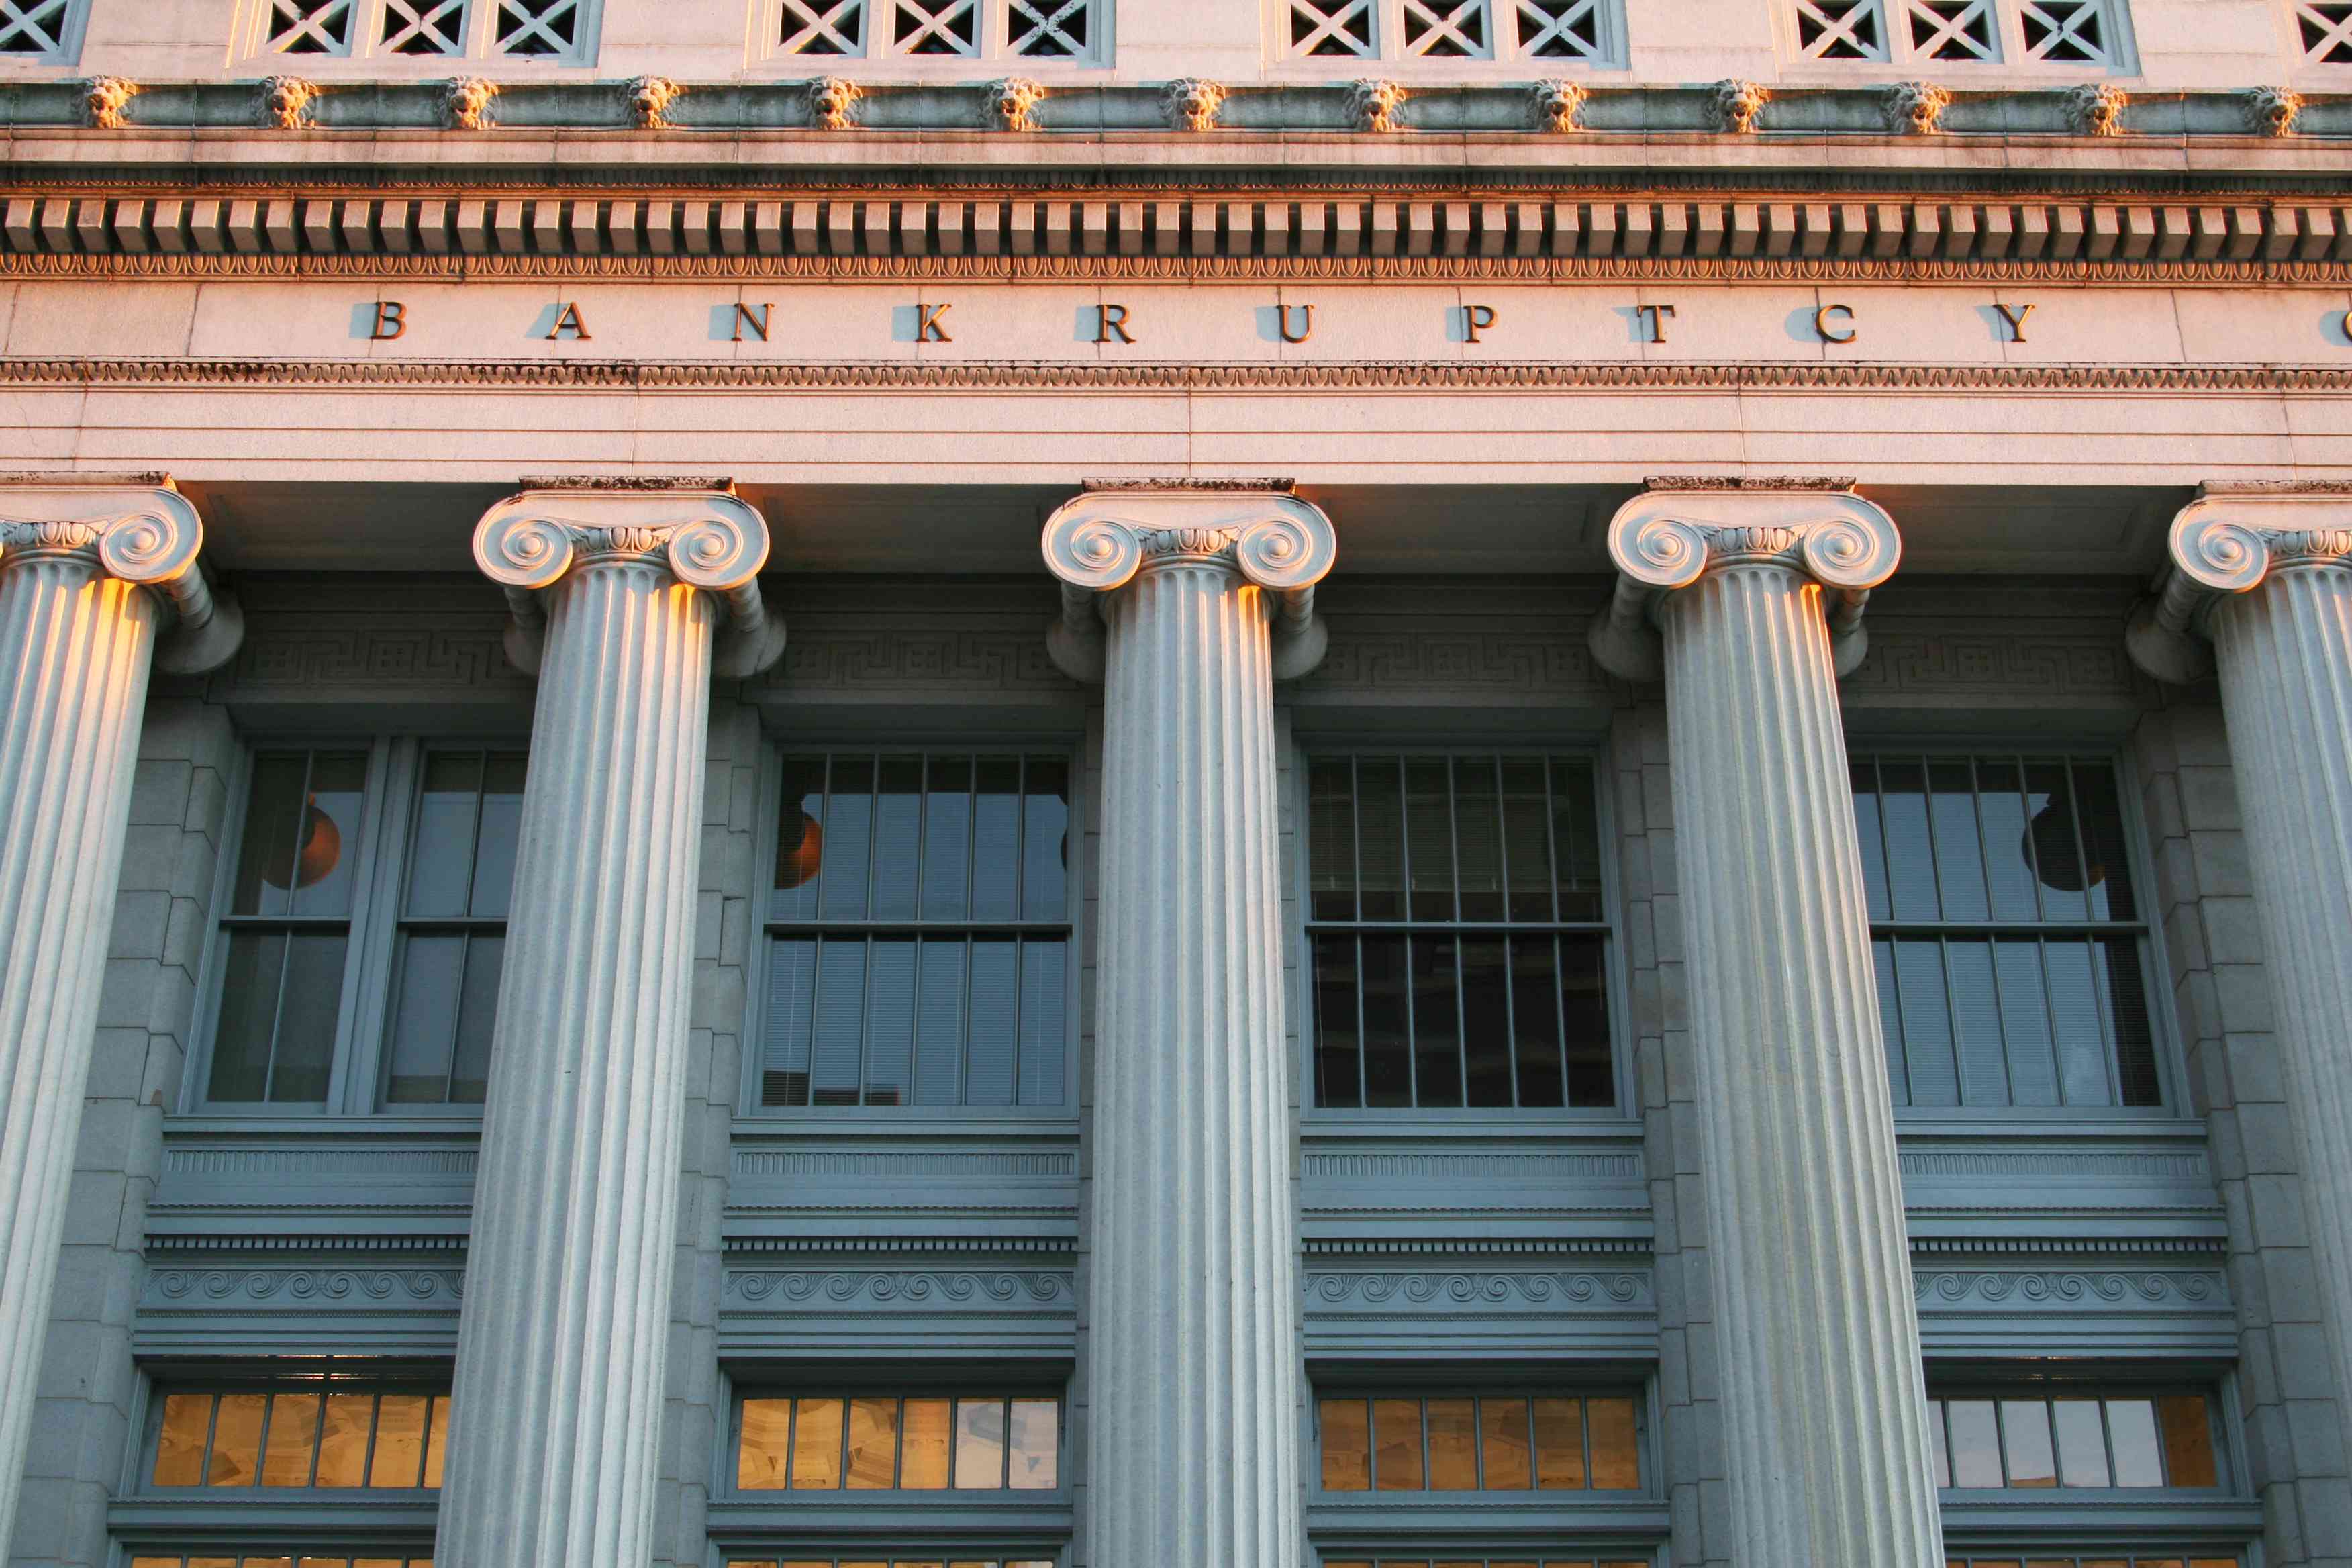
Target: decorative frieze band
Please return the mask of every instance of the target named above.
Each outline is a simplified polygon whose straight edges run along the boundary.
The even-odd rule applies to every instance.
[[[1368,192],[1260,191],[1207,197],[962,195],[919,189],[795,195],[567,195],[556,192],[476,197],[279,191],[200,197],[137,192],[0,193],[0,272],[42,274],[478,277],[761,276],[780,278],[1157,277],[1412,278],[1919,276],[1940,262],[1968,276],[2107,275],[2110,268],[2228,281],[2281,274],[2335,279],[2352,259],[2352,206],[2327,199],[2144,202],[1954,195],[1780,202],[1642,193],[1413,199]]]

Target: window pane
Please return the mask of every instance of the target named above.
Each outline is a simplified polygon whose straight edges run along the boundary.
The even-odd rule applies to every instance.
[[[1982,921],[1990,913],[1976,813],[1973,770],[1967,760],[1937,760],[1928,765],[1929,813],[1941,917],[1948,921]]]
[[[1641,1487],[1634,1401],[1629,1398],[1597,1398],[1585,1401],[1591,1442],[1591,1485],[1595,1489],[1633,1490]]]
[[[1882,758],[1878,764],[1881,819],[1885,839],[1886,866],[1893,918],[1899,921],[1932,921],[1938,916],[1932,840],[1928,818],[1925,766],[1916,760]]]
[[[818,1106],[854,1106],[859,1102],[864,1018],[866,947],[863,940],[828,939],[819,944],[810,1103]]]
[[[1454,855],[1448,766],[1443,758],[1408,758],[1404,766],[1405,805],[1410,877],[1410,916],[1416,921],[1452,921],[1455,916]]]
[[[2069,1105],[2104,1105],[2112,1103],[2108,1077],[2108,1055],[2093,973],[2091,944],[2085,942],[2053,940],[2044,942],[2043,954],[2064,1102]]]
[[[1944,950],[1954,1006],[1954,1021],[1960,1082],[1960,1101],[1967,1106],[2000,1107],[2011,1102],[2002,1021],[1999,1008],[1990,942],[1949,938]]]
[[[2060,1103],[2057,1059],[2039,942],[2030,939],[2005,939],[1993,942],[1995,983],[2014,1103],[2032,1106],[2054,1106]]]
[[[1893,1105],[1909,1105],[1907,1052],[1901,1026],[1901,995],[1895,967],[1893,940],[1881,937],[1873,939],[1874,984]],[[2036,983],[2039,979],[2038,947],[2034,954]]]
[[[1475,1401],[1466,1398],[1433,1398],[1426,1402],[1425,1415],[1431,1489],[1445,1491],[1475,1491],[1478,1487],[1475,1415]]]
[[[1877,792],[1876,763],[1870,758],[1854,758],[1850,763],[1850,781],[1854,802],[1858,840],[1869,919],[1875,922],[1890,919],[1889,896],[1881,803]]]
[[[852,1400],[848,1405],[846,1484],[849,1489],[887,1489],[895,1487],[898,1428],[898,1401],[895,1398],[861,1398]]]
[[[215,1102],[256,1102],[266,1099],[271,1047],[280,992],[287,938],[279,932],[236,931],[230,934],[223,971],[221,1004],[206,1097]]]
[[[1538,1398],[1532,1401],[1537,1485],[1539,1489],[1581,1489],[1587,1485],[1581,1402],[1574,1398]]]
[[[2117,1071],[2122,1086],[2122,1103],[2128,1106],[2155,1106],[2161,1103],[2155,1053],[2137,941],[2098,941],[2092,944],[2097,965],[2095,969],[2114,1039]]]
[[[454,1103],[481,1103],[485,1100],[499,994],[502,976],[504,936],[478,932],[467,937],[465,978],[460,999],[457,1033],[447,1098]]]
[[[1454,1107],[1464,1104],[1456,968],[1456,943],[1451,937],[1416,936],[1411,940],[1413,1048],[1417,1103],[1423,1107]]]
[[[819,911],[824,919],[857,920],[866,917],[870,849],[872,846],[875,767],[872,757],[838,757],[832,758],[829,792],[824,821]]]
[[[2164,1485],[2153,1401],[2143,1399],[2105,1401],[2111,1450],[2115,1468],[2115,1485],[2119,1488],[2153,1488]]]
[[[2111,1483],[2098,1401],[2084,1399],[2059,1399],[2053,1403],[2053,1422],[2057,1438],[2062,1484],[2069,1488],[2105,1488]]]
[[[974,1106],[1008,1106],[1014,1102],[1019,995],[1017,947],[1013,940],[977,939],[971,943],[970,984],[971,1012],[963,1104]]]
[[[774,890],[770,903],[770,918],[782,920],[812,918],[816,912],[818,890],[823,872],[825,761],[822,756],[799,755],[783,759]]]
[[[223,1394],[218,1400],[205,1480],[207,1487],[249,1487],[257,1482],[267,1395],[257,1394]]]
[[[1955,1487],[1965,1489],[1998,1489],[2003,1484],[1993,1402],[1981,1400],[1956,1400],[1948,1402],[1950,1449]]]
[[[2093,919],[2127,921],[2138,918],[2114,768],[2106,763],[2077,760],[2071,766],[2080,834],[2088,864],[2086,893]]]
[[[2029,840],[2030,820],[2020,766],[2009,759],[1979,759],[1976,763],[1979,817],[1982,828],[1990,913],[1996,921],[2034,921],[2040,916]]]
[[[2001,1401],[2000,1417],[2006,1457],[2006,1481],[2011,1488],[2051,1488],[2056,1485],[2057,1474],[2046,1401],[2037,1399]]]
[[[925,806],[921,913],[928,920],[961,920],[971,914],[969,881],[971,872],[972,811],[972,759],[968,756],[929,758]]]
[[[1558,972],[1559,952],[1556,939],[1548,936],[1513,938],[1509,943],[1513,1050],[1518,1104],[1527,1108],[1555,1108],[1566,1104],[1559,1030],[1563,991]]]
[[[1059,939],[1024,938],[1020,945],[1022,977],[1019,1058],[1020,1080],[1019,1100],[1022,1105],[1059,1106],[1065,1102],[1066,943]]]
[[[952,1406],[947,1399],[908,1399],[903,1403],[903,1430],[900,1487],[904,1489],[944,1489],[950,1485],[950,1472]]]
[[[786,1485],[792,1401],[784,1399],[746,1399],[741,1405],[737,1484],[740,1489],[779,1489]]]
[[[1008,1478],[1013,1489],[1054,1489],[1058,1483],[1059,1404],[1055,1400],[1014,1400],[1011,1402],[1011,1446]]]
[[[862,1100],[868,1106],[897,1106],[910,1103],[919,945],[915,940],[877,938],[871,943],[867,1001],[866,1059]]]
[[[1506,758],[1501,761],[1501,805],[1509,918],[1514,921],[1544,921],[1553,919],[1553,879],[1550,863],[1549,835],[1550,806],[1543,762],[1535,758]]]
[[[1360,920],[1394,921],[1404,918],[1403,879],[1403,811],[1401,764],[1396,757],[1366,757],[1357,759],[1359,881],[1360,891]]]
[[[1501,938],[1465,938],[1461,944],[1463,1026],[1467,1103],[1475,1107],[1510,1107],[1514,1102],[1514,1076],[1506,945]]]
[[[1895,941],[1894,947],[1896,986],[1902,1026],[1910,1105],[1947,1107],[1958,1105],[1958,1083],[1950,1030],[1949,1000],[1939,942],[1936,939]]]
[[[318,1487],[341,1489],[357,1488],[365,1484],[369,1436],[373,1415],[374,1395],[363,1394],[331,1394],[326,1397],[316,1481]]]
[[[421,1484],[428,1399],[425,1395],[386,1394],[379,1398],[373,1445],[369,1471],[369,1485],[373,1488],[415,1488]]]
[[[1023,805],[1020,758],[1006,756],[982,756],[974,761],[971,915],[975,921],[1009,921],[1018,917]]]
[[[1413,1103],[1408,1005],[1407,942],[1402,937],[1364,937],[1361,942],[1362,965],[1361,1002],[1366,1105],[1373,1107],[1405,1107]]]
[[[485,759],[484,780],[469,912],[478,918],[504,919],[509,912],[527,773],[527,754],[520,752],[492,752]]]
[[[305,826],[309,756],[301,752],[264,752],[255,755],[247,810],[241,831],[237,876],[229,908],[232,913],[249,915],[282,914],[289,911],[298,834]]]
[[[214,1400],[211,1395],[174,1394],[166,1396],[152,1484],[158,1487],[194,1487],[204,1482],[204,1459],[211,1424]]]
[[[1599,825],[1592,766],[1584,760],[1554,757],[1549,765],[1554,793],[1553,836],[1558,883],[1558,918],[1566,921],[1599,921],[1602,914]]]
[[[804,1398],[795,1401],[795,1419],[792,1447],[791,1489],[836,1489],[841,1487],[845,1430],[843,1400],[831,1398]]]
[[[923,759],[910,755],[881,757],[877,764],[877,794],[874,803],[870,916],[877,920],[907,920],[919,914],[923,830]]]
[[[2033,760],[2025,763],[2024,775],[2030,816],[2028,839],[2034,864],[2042,920],[2052,921],[2081,920],[2087,916],[2089,906],[2084,891],[2085,884],[2066,764],[2061,761]]]
[[[1422,1407],[1418,1399],[1385,1399],[1371,1401],[1375,1484],[1379,1490],[1419,1490],[1424,1489]]]
[[[1326,1399],[1319,1403],[1321,1487],[1328,1491],[1361,1491],[1370,1489],[1370,1460],[1369,1404],[1364,1399]]]
[[[294,870],[292,912],[300,915],[327,916],[346,915],[350,911],[361,829],[367,758],[364,752],[316,753],[312,760],[308,806]]]
[[[287,966],[268,1097],[272,1102],[324,1102],[339,1020],[347,941],[342,933],[304,931],[289,937]]]
[[[1316,1039],[1316,1102],[1318,1106],[1353,1108],[1362,1104],[1359,1052],[1356,938],[1343,934],[1318,934],[1312,939],[1314,972],[1314,1004]]]
[[[466,937],[457,934],[419,934],[407,935],[400,943],[398,994],[392,1024],[386,1099],[393,1103],[439,1103],[448,1099],[448,1079],[463,981]]]
[[[425,757],[416,809],[404,912],[412,916],[442,917],[464,915],[468,909],[476,822],[481,780],[481,756],[475,752],[434,752]]]
[[[272,1398],[261,1478],[263,1485],[270,1487],[308,1487],[311,1480],[312,1462],[318,1437],[321,1397],[316,1394],[278,1394]]]
[[[423,1484],[429,1489],[441,1488],[448,1438],[451,1401],[446,1394],[433,1398],[428,1427],[426,1454]]]
[[[999,1399],[961,1399],[956,1402],[955,1488],[959,1489],[992,1489],[1003,1487],[1006,1454],[1006,1402]]]
[[[1351,760],[1345,758],[1317,758],[1310,762],[1308,792],[1310,919],[1346,921],[1355,918],[1354,809]]]
[[[1951,1473],[1945,1430],[1946,1415],[1943,1401],[1932,1399],[1927,1402],[1931,1451],[1931,1466],[1935,1485],[1939,1489],[1951,1487]]]
[[[1506,910],[1502,875],[1501,818],[1496,759],[1489,757],[1455,757],[1454,763],[1456,872],[1460,893],[1459,918],[1465,921],[1491,921],[1505,919]]]
[[[1067,818],[1068,763],[1063,757],[1031,755],[1024,763],[1024,817],[1023,827],[1023,917],[1034,921],[1059,921],[1066,918]]]
[[[769,996],[763,1023],[762,1104],[768,1106],[802,1106],[809,1103],[816,943],[808,939],[781,939],[771,942],[768,981]]]
[[[2201,1395],[2165,1396],[2156,1401],[2162,1442],[2167,1485],[2178,1488],[2214,1488],[2220,1483],[2207,1402]]]
[[[1532,1489],[1528,1403],[1526,1399],[1487,1398],[1478,1401],[1484,1485],[1486,1489],[1518,1490]]]
[[[915,1072],[915,1103],[924,1105],[953,1105],[962,1102],[962,1068],[967,959],[967,942],[959,938],[927,938],[921,942]]]
[[[1605,940],[1597,935],[1563,933],[1558,940],[1561,963],[1561,1005],[1565,1026],[1568,1100],[1571,1106],[1606,1108],[1616,1104],[1616,1089],[1612,1067],[1604,966]]]

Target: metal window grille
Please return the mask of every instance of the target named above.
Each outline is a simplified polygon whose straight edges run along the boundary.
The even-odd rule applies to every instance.
[[[1997,61],[2000,58],[1998,18],[1991,0],[1906,0],[1906,16],[1911,53],[1915,58],[1948,61]]]
[[[1800,55],[1808,58],[1839,61],[1885,62],[1892,57],[1882,0],[1794,0],[1797,44]]]
[[[868,0],[781,0],[781,22],[779,53],[860,58],[866,53]]]
[[[1328,1108],[1435,1107],[1548,1108],[1615,1105],[1605,977],[1607,946],[1592,766],[1581,758],[1533,755],[1389,755],[1318,756],[1309,761],[1309,940],[1314,967],[1316,1104]]]
[[[787,757],[768,925],[770,939],[760,1100],[762,1106],[1058,1106],[1066,1102],[1066,984],[1070,948],[1066,857],[1068,759],[1055,755],[854,752]]]
[[[902,55],[976,58],[982,53],[982,10],[980,0],[893,0],[895,18],[889,39],[892,52]]]
[[[1006,0],[1006,44],[1008,54],[1033,58],[1085,59],[1093,54],[1096,16],[1095,0]]]
[[[1516,0],[1519,53],[1529,58],[1606,62],[1611,54],[1608,28],[1609,10],[1600,0]]]
[[[415,56],[460,56],[465,54],[468,0],[384,0],[378,33],[379,47],[386,52]]]
[[[2113,1392],[2086,1387],[2074,1393],[2009,1390],[1935,1393],[1927,1401],[1933,1468],[1937,1487],[1963,1490],[2115,1489],[2216,1492],[2226,1480],[2214,1404],[2203,1392]]]
[[[362,1382],[345,1376],[273,1389],[264,1386],[166,1392],[152,1425],[153,1456],[147,1481],[155,1489],[432,1489],[440,1487],[449,1415],[447,1381],[393,1384]]]
[[[2352,4],[2341,0],[2296,0],[2293,9],[2304,60],[2315,64],[2352,64]]]
[[[1639,1491],[1642,1488],[1640,1405],[1631,1396],[1526,1395],[1385,1396],[1319,1398],[1317,1423],[1320,1487],[1325,1492],[1397,1491]]]
[[[1408,57],[1484,59],[1495,58],[1494,23],[1489,0],[1401,0],[1402,51]]]
[[[2027,60],[2116,69],[2123,64],[2107,0],[2020,0],[2019,14]]]
[[[352,54],[361,0],[271,0],[267,14],[262,53],[340,57]]]
[[[1303,57],[1378,58],[1379,50],[1374,0],[1286,0],[1289,54]]]
[[[2148,929],[2137,895],[2115,768],[2104,760],[2047,756],[1883,756],[1853,758],[1853,779],[1888,1071],[1895,1102],[1914,1107],[2156,1106],[2161,1099],[2148,988]]]
[[[62,63],[70,57],[80,0],[0,0],[0,55],[47,63]]]
[[[585,54],[588,0],[498,0],[490,51],[497,55],[538,58],[576,58]]]
[[[738,1405],[736,1486],[740,1491],[1051,1491],[1059,1488],[1063,1405],[1057,1397],[991,1394],[974,1396],[828,1395],[744,1398]]]

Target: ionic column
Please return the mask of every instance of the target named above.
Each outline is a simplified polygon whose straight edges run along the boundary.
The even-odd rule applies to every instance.
[[[2339,1392],[2352,1388],[2352,969],[2345,952],[2352,934],[2352,489],[2228,491],[2210,487],[2178,515],[2170,531],[2171,573],[2160,600],[2137,616],[2127,640],[2136,661],[2158,679],[2185,683],[2217,667],[2285,1076],[2287,1106],[2320,1288],[2317,1293]],[[2346,1445],[2352,1451],[2352,1402],[2338,1398]]]
[[[515,651],[540,678],[478,1171],[436,1560],[445,1568],[646,1568],[651,1546],[677,1212],[709,681],[715,667],[744,674],[781,652],[781,632],[757,595],[769,537],[758,511],[707,480],[675,487],[530,489],[490,509],[475,531],[475,559],[516,605]],[[714,631],[730,626],[715,660]]]
[[[1105,719],[1093,1123],[1086,1528],[1092,1561],[1115,1568],[1296,1568],[1304,1544],[1297,1462],[1299,1352],[1278,874],[1272,680],[1309,668],[1323,646],[1310,595],[1336,554],[1328,519],[1280,489],[1094,490],[1059,510],[1045,526],[1044,554],[1065,588],[1066,616],[1051,639],[1057,663],[1077,678],[1103,680]]]
[[[43,482],[0,483],[0,1543],[10,1539],[32,1417],[113,911],[151,662],[184,673],[215,668],[236,650],[242,629],[233,604],[212,596],[196,564],[204,533],[195,510],[172,488],[127,481]]]
[[[1630,679],[1664,674],[1714,1303],[1718,1336],[1735,1564],[1753,1568],[1939,1568],[1943,1561],[1900,1181],[1836,679],[1861,656],[1860,601],[1895,567],[1900,540],[1885,513],[1837,484],[1698,489],[1660,480],[1615,515],[1608,545],[1622,575],[1615,605],[1596,624],[1592,646],[1605,666]]]

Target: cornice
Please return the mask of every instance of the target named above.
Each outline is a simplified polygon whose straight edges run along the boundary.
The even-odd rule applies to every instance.
[[[436,362],[0,358],[0,385],[499,387],[808,391],[1950,391],[2219,395],[2342,394],[2352,392],[2352,365],[1945,365],[1801,363],[1538,363],[1370,362],[1240,364],[1121,364],[1017,361],[887,363],[767,363],[637,361]]]
[[[2340,283],[2352,279],[2352,210],[2337,195],[2191,195],[2174,190],[2027,196],[1979,189],[1887,196],[1811,188],[1780,198],[1726,191],[1537,189],[1474,184],[1422,196],[1357,186],[1326,193],[1281,184],[1245,192],[1167,193],[1114,186],[1078,196],[1029,190],[950,195],[912,184],[836,192],[694,191],[588,196],[549,189],[456,195],[363,186],[310,192],[250,175],[214,195],[101,184],[55,189],[21,179],[0,190],[0,276],[154,279],[980,280],[1563,281],[1704,280],[2215,284]]]

